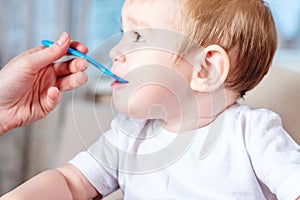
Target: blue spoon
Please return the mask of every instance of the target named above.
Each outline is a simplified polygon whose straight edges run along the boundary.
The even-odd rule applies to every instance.
[[[96,67],[100,70],[105,74],[114,78],[120,83],[128,83],[128,81],[121,78],[114,74],[109,70],[95,60],[85,54],[82,53],[70,47],[69,49],[68,47],[68,53],[72,54],[72,55],[86,59],[87,61]],[[42,40],[41,43],[45,46],[50,47],[54,42],[46,40]]]

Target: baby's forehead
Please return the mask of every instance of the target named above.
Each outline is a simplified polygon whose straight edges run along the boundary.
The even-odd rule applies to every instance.
[[[173,5],[177,5],[180,0],[125,0],[123,5],[140,5],[138,6],[146,5],[148,9],[148,11],[152,11],[150,10],[155,9],[158,7],[162,7],[166,13],[167,15],[169,11],[170,11],[173,6]],[[149,7],[150,6],[152,7]]]
[[[130,4],[134,3],[134,0],[125,0],[125,2],[128,2]]]
[[[174,12],[172,8],[170,7],[169,2],[172,2],[176,0],[126,0],[123,6],[122,13],[122,22],[124,26],[128,21],[128,19],[132,19],[129,21],[139,22],[144,22],[139,24],[148,24],[150,28],[151,27],[161,28],[174,29]]]

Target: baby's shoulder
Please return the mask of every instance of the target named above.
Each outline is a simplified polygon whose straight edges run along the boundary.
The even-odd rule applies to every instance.
[[[280,119],[280,117],[278,114],[271,110],[263,108],[254,108],[249,105],[244,104],[240,104],[236,103],[236,104],[232,106],[225,111],[226,113],[226,117],[244,121],[262,122],[266,120],[275,119]]]
[[[247,132],[252,133],[253,131],[257,132],[262,132],[268,128],[277,126],[278,127],[282,127],[282,122],[280,116],[276,113],[270,110],[263,108],[254,108],[248,105],[238,104],[236,104],[229,108],[225,111],[225,118],[228,126],[233,128],[235,130],[242,130],[242,131],[245,135]]]

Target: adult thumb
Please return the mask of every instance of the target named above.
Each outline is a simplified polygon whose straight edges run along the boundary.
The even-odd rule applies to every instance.
[[[50,64],[64,56],[67,52],[67,50],[70,44],[70,39],[69,35],[65,32],[63,32],[58,40],[54,42],[55,43],[48,48],[45,48],[39,51],[37,51],[31,54],[27,57],[30,62],[32,67],[36,68],[36,70],[39,70],[44,67]]]

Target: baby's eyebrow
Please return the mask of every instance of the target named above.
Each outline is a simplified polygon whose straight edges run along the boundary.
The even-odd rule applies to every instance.
[[[140,24],[139,21],[129,16],[128,18],[127,16],[127,20],[133,24],[135,25],[139,25]]]
[[[150,26],[146,23],[139,20],[137,20],[134,18],[130,16],[129,16],[125,18],[128,20],[126,21],[128,21],[134,25],[137,26],[148,27]],[[122,16],[121,18],[121,22],[123,23]]]

